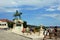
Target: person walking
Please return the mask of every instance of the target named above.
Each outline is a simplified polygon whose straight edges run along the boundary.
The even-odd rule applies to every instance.
[[[26,29],[24,27],[22,30],[23,35]]]
[[[43,33],[44,37],[43,40],[45,40],[45,39],[47,35],[47,30],[45,29]]]
[[[54,34],[55,40],[57,40],[57,26],[55,26],[54,29]]]
[[[50,26],[49,31],[49,39],[52,39],[52,28]]]

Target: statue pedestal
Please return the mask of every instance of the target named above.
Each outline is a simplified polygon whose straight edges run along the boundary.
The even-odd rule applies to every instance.
[[[14,21],[15,23],[13,27],[13,30],[11,31],[16,32],[22,32],[23,28],[23,21],[21,20],[16,20]]]
[[[45,31],[40,31],[40,36],[43,38],[44,37],[43,32]]]

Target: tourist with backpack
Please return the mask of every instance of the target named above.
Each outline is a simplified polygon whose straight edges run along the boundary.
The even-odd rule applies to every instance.
[[[52,28],[49,28],[49,39],[53,38],[52,37],[52,30],[53,32]]]

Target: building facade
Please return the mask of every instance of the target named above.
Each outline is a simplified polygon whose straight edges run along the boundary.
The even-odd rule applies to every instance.
[[[8,26],[7,19],[0,19],[0,28],[8,28]]]

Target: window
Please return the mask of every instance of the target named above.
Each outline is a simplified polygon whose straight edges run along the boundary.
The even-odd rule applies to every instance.
[[[7,25],[5,24],[4,24],[5,26]]]
[[[16,24],[16,26],[21,26],[21,24]]]
[[[1,23],[0,25],[1,27]]]
[[[0,26],[6,26],[6,24],[0,24]]]

